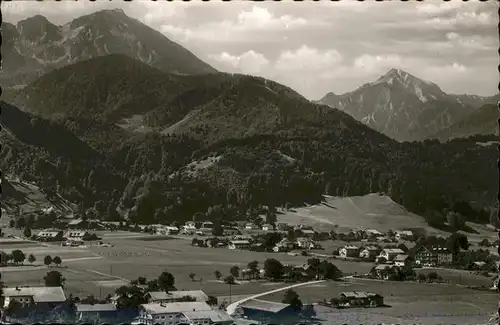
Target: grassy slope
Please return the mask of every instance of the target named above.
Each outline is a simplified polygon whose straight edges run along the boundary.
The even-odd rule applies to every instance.
[[[289,224],[301,224],[310,225],[319,229],[334,229],[335,224],[339,226],[339,230],[343,231],[359,227],[367,229],[376,229],[380,231],[395,230],[406,228],[425,228],[429,234],[433,234],[447,236],[448,234],[428,226],[426,222],[422,217],[406,211],[402,206],[396,203],[386,196],[375,194],[370,194],[363,196],[342,198],[327,196],[324,203],[301,208],[296,208],[278,215],[278,222],[283,222]],[[485,226],[472,224],[468,223],[480,234],[466,234],[470,239],[475,241],[480,240],[485,237],[495,238],[496,233]]]

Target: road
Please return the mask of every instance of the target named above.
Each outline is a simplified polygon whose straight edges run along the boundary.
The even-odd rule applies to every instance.
[[[242,299],[227,306],[226,310],[229,315],[231,315],[235,313],[237,307],[241,304],[251,299],[256,299],[260,297],[278,292],[302,286],[315,284],[325,282],[325,280],[316,280],[318,281],[313,281],[302,283],[300,283],[281,288],[276,289],[265,292],[258,294]]]

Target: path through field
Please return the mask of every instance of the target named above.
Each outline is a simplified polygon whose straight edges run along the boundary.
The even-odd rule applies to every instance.
[[[325,282],[325,280],[320,280],[316,281],[312,281],[303,283],[300,283],[272,290],[247,297],[238,301],[227,306],[226,310],[229,315],[233,315],[235,311],[238,306],[243,303],[251,299],[256,299],[260,297],[264,296],[278,292],[290,289],[297,287],[308,285],[318,284],[319,283]]]

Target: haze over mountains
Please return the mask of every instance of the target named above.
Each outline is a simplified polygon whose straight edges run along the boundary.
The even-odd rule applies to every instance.
[[[454,140],[449,143],[399,143],[386,135],[401,139],[433,134],[469,113],[490,99],[445,94],[437,85],[420,80],[399,70],[391,70],[387,75],[348,94],[338,96],[330,94],[319,103],[313,103],[288,87],[264,78],[217,72],[162,35],[117,11],[104,11],[76,19],[63,27],[55,26],[39,15],[8,28],[3,42],[9,44],[4,62],[7,73],[1,76],[16,85],[19,77],[43,73],[23,87],[11,88],[2,98],[2,148],[1,168],[7,173],[34,181],[47,191],[52,191],[79,205],[81,210],[92,210],[114,219],[118,210],[122,216],[142,223],[192,219],[193,214],[201,213],[210,219],[243,219],[265,206],[297,206],[321,202],[323,195],[348,196],[383,192],[412,212],[426,216],[436,225],[442,225],[446,209],[460,210],[469,220],[484,221],[487,208],[495,199],[495,185],[489,180],[496,168],[487,160],[496,152],[494,147],[478,146],[475,139]],[[70,34],[60,34],[69,29],[76,35],[70,42]]]
[[[120,9],[114,10],[104,10],[88,15],[80,17],[62,26],[56,26],[40,14],[21,21],[14,25],[6,22],[2,23],[3,42],[2,46],[3,66],[1,81],[3,86],[19,84],[24,84],[52,69],[83,60],[110,54],[124,54],[162,70],[178,74],[189,74],[212,73],[217,71],[198,58],[185,48],[167,38],[162,34],[137,20],[129,17]]]
[[[473,95],[458,95],[448,94],[442,91],[439,86],[434,83],[422,80],[408,73],[398,69],[391,69],[388,73],[382,76],[375,81],[364,85],[352,92],[340,95],[329,93],[322,98],[319,103],[340,109],[369,126],[399,141],[405,141],[422,140],[440,131],[465,118],[482,105],[496,102],[499,96],[485,97]]]

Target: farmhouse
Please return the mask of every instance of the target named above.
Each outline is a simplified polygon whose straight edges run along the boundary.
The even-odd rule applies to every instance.
[[[299,239],[298,237],[296,242],[298,247],[304,249],[309,249],[307,250],[314,249],[316,246],[314,242],[311,238],[307,237],[300,237]]]
[[[389,279],[390,275],[395,274],[399,270],[397,266],[385,264],[381,264],[376,266],[370,271],[370,276],[374,278],[382,279],[387,280]]]
[[[428,265],[439,265],[443,264],[452,263],[453,259],[453,255],[447,248],[441,247],[429,247],[422,245],[415,252],[415,260],[417,264]]]
[[[355,257],[359,256],[359,249],[357,246],[353,245],[346,245],[339,250],[339,255],[342,257]]]
[[[362,292],[358,292],[354,291],[352,292],[342,292],[340,296],[341,302],[347,303],[351,306],[383,306],[384,304],[382,295],[372,293]]]
[[[89,232],[81,230],[70,230],[65,233],[64,236],[67,240],[75,240],[84,241],[89,240],[92,236]]]
[[[201,290],[194,290],[190,291],[179,291],[163,292],[159,291],[151,292],[147,293],[145,297],[149,303],[164,303],[181,302],[186,300],[183,300],[187,297],[193,298],[192,299],[197,302],[205,302],[209,299],[207,295]]]
[[[199,311],[207,312],[212,310],[210,306],[204,302],[177,302],[175,303],[150,303],[141,305],[138,320],[143,324],[153,325],[154,324],[174,325],[181,324],[210,324],[210,319],[205,319],[201,322],[192,323],[188,317],[183,312],[201,312]]]
[[[38,233],[37,235],[38,239],[42,240],[43,241],[62,241],[63,239],[63,232],[64,231],[60,230],[46,229],[48,230],[43,230]]]
[[[411,259],[408,255],[404,254],[400,254],[396,256],[393,261],[395,266],[402,267],[411,263]]]
[[[414,235],[412,231],[406,230],[402,230],[400,231],[396,231],[395,238],[398,240],[409,240],[413,239]]]
[[[382,237],[383,235],[384,234],[379,231],[375,229],[369,229],[365,230],[365,231],[368,237]]]
[[[24,307],[28,307],[36,305],[37,307],[52,308],[65,302],[66,298],[62,287],[17,287],[13,288],[3,288],[4,302],[4,308],[8,307],[11,301],[17,301]]]
[[[250,246],[250,242],[247,240],[233,240],[229,242],[228,248],[233,250],[236,249],[248,249]]]
[[[113,320],[116,319],[117,313],[117,307],[113,304],[92,304],[94,305],[86,304],[75,304],[76,312],[76,318],[78,322],[93,323],[96,321],[102,322],[103,319]]]
[[[86,219],[78,218],[80,219],[75,219],[68,223],[68,228],[73,229],[102,229],[106,227],[98,220],[94,219]]]
[[[280,324],[296,321],[299,313],[294,307],[288,304],[257,299],[249,299],[239,305],[236,309],[235,313],[239,316],[243,318],[258,322],[263,322],[267,323]]]
[[[248,223],[246,224],[245,225],[245,229],[250,230],[256,230],[260,228],[256,225],[252,223]]]
[[[376,257],[381,251],[382,250],[378,247],[376,246],[366,246],[360,250],[359,256],[360,258],[372,260],[376,258]]]
[[[273,231],[274,229],[273,225],[269,224],[265,224],[262,226],[262,230],[265,231]]]
[[[286,238],[284,238],[277,244],[273,247],[273,251],[276,252],[284,252],[292,250],[294,247],[295,246],[293,242],[292,242]]]
[[[393,261],[397,255],[404,254],[404,251],[398,248],[393,248],[389,249],[384,249],[382,250],[377,258],[377,262],[378,261],[382,258],[386,260],[387,261]]]
[[[314,231],[310,229],[301,229],[302,235],[304,237],[313,237],[314,235]]]

